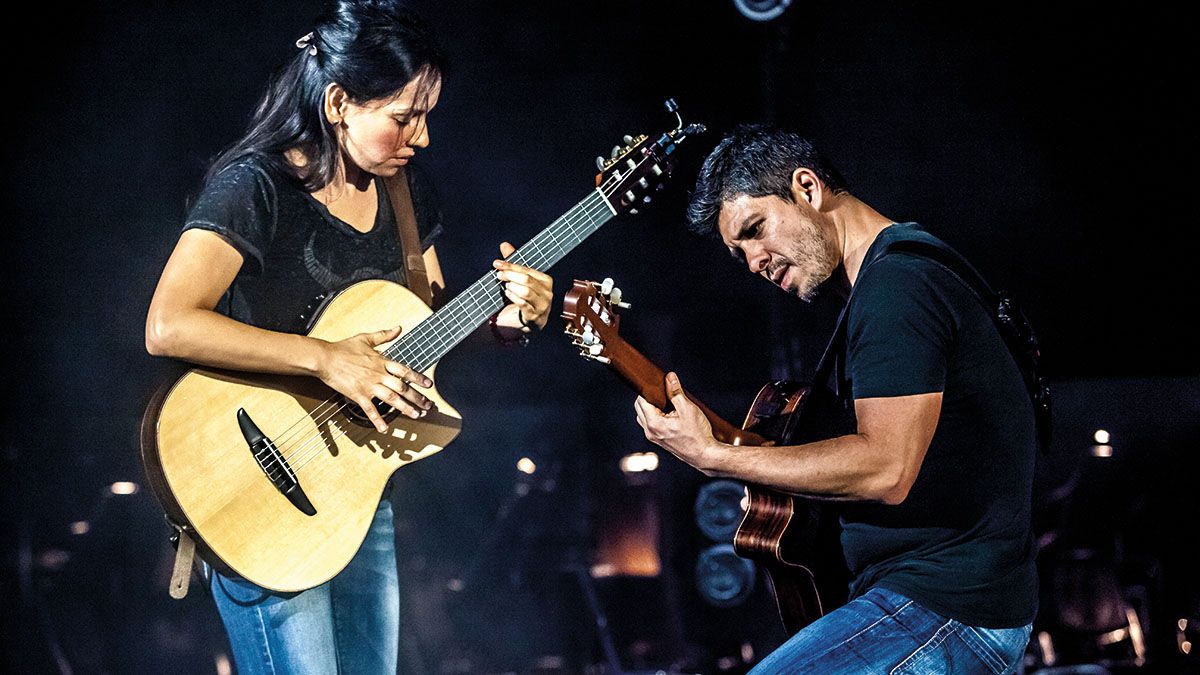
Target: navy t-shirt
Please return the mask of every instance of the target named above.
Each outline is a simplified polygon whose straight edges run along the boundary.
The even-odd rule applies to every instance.
[[[373,229],[362,233],[335,216],[291,177],[277,174],[262,160],[250,157],[228,167],[206,185],[187,215],[183,230],[202,229],[217,233],[243,255],[243,265],[215,310],[244,323],[280,332],[305,333],[314,299],[366,279],[387,279],[403,284],[405,280],[397,227],[384,182],[376,177],[378,208]],[[441,220],[432,186],[417,167],[411,164],[407,171],[422,248],[428,248],[441,231]]]
[[[848,309],[846,373],[855,399],[943,392],[943,400],[936,431],[911,491],[901,505],[860,503],[844,504],[842,542],[848,565],[855,577],[850,589],[852,598],[877,585],[896,591],[939,613],[971,625],[1008,628],[1031,622],[1037,610],[1037,583],[1031,527],[1031,499],[1036,443],[1032,404],[1018,368],[987,311],[965,283],[940,264],[920,255],[892,252],[865,266],[855,284]],[[890,241],[902,239],[935,240],[914,224],[894,224],[881,232],[864,259],[869,260]]]

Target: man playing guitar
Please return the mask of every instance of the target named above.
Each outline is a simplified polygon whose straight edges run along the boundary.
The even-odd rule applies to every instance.
[[[639,396],[634,408],[647,438],[708,475],[732,478],[786,493],[840,502],[841,542],[852,576],[848,603],[806,627],[758,664],[754,672],[1016,672],[1028,640],[1038,603],[1031,526],[1031,492],[1037,442],[1033,407],[1019,368],[989,312],[959,275],[931,258],[891,250],[895,242],[912,241],[945,245],[913,224],[897,224],[848,192],[843,179],[806,138],[768,127],[742,127],[725,137],[703,164],[688,212],[694,230],[718,235],[733,255],[787,292],[808,301],[828,285],[849,283],[851,294],[833,350],[842,350],[837,389],[851,398],[857,429],[852,433],[798,445],[736,447],[716,441],[704,412],[686,397],[674,372],[665,377],[673,411],[665,412]]]

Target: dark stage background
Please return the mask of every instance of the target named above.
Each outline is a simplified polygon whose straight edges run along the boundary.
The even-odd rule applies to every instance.
[[[828,300],[808,307],[739,269],[718,246],[683,231],[683,204],[700,160],[723,131],[738,121],[775,121],[818,139],[860,197],[893,219],[918,221],[966,253],[995,284],[1014,291],[1039,329],[1056,394],[1056,449],[1039,470],[1038,517],[1048,583],[1040,627],[1059,643],[1061,663],[1130,655],[1125,637],[1102,654],[1071,643],[1095,623],[1105,579],[1138,612],[1148,646],[1147,671],[1176,672],[1196,663],[1180,646],[1200,628],[1200,593],[1195,582],[1196,484],[1200,368],[1191,316],[1197,308],[1194,249],[1195,20],[1155,2],[1115,12],[1005,3],[928,4],[797,1],[776,21],[751,22],[728,0],[701,2],[420,2],[454,61],[421,160],[437,181],[447,226],[438,248],[452,293],[486,272],[501,239],[522,243],[589,192],[596,157],[627,133],[659,133],[670,123],[661,102],[675,96],[685,117],[714,131],[683,146],[676,177],[647,212],[610,223],[553,269],[559,300],[573,278],[615,278],[631,302],[622,332],[721,414],[737,421],[764,380],[808,373],[837,310]],[[318,2],[43,5],[8,31],[7,233],[5,424],[2,453],[4,655],[13,672],[221,672],[226,646],[216,613],[198,586],[183,602],[166,597],[171,557],[167,528],[147,487],[127,497],[108,491],[115,481],[143,482],[135,432],[144,404],[168,365],[146,355],[141,341],[146,305],[208,160],[241,132],[266,77],[310,27]],[[477,334],[442,361],[439,388],[468,421],[462,436],[444,452],[397,474],[397,522],[405,602],[405,672],[579,672],[605,658],[586,590],[595,590],[622,668],[740,673],[781,639],[760,584],[745,605],[719,610],[698,598],[692,572],[702,540],[691,511],[702,476],[664,455],[657,471],[629,478],[616,467],[623,454],[651,450],[634,422],[631,395],[604,367],[577,358],[556,319],[526,350],[504,351]],[[579,579],[620,532],[649,542],[662,563],[659,576]],[[1091,453],[1096,429],[1112,432],[1112,458]],[[540,467],[531,477],[516,470],[523,456]]]

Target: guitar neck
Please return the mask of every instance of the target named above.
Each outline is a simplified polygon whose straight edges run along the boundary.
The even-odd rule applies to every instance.
[[[621,340],[613,340],[606,345],[606,353],[612,367],[633,387],[638,394],[660,409],[668,411],[672,407],[666,391],[665,373],[629,344]],[[712,426],[714,437],[720,442],[733,445],[763,445],[769,443],[766,439],[753,433],[734,426],[726,421],[685,390],[685,396],[701,410]]]
[[[503,291],[493,272],[488,272],[432,315],[405,333],[386,353],[389,357],[422,372],[434,364],[506,303]],[[605,196],[598,188],[511,255],[509,261],[543,271],[554,265],[616,214]]]

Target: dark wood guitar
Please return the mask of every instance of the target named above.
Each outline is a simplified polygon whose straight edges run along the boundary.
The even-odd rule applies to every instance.
[[[745,513],[733,540],[736,553],[757,562],[766,570],[785,629],[791,635],[845,601],[847,575],[837,540],[837,520],[818,503],[754,485],[746,485]],[[616,310],[629,307],[609,278],[602,283],[577,279],[565,296],[563,316],[568,333],[585,358],[604,363],[617,372],[637,393],[662,410],[672,409],[664,384],[665,373],[619,335],[620,316]],[[685,391],[685,395],[704,412],[718,441],[737,446],[771,446],[796,438],[801,409],[809,402],[811,387],[797,382],[779,379],[765,384],[756,396],[740,428],[733,426]]]
[[[352,559],[364,539],[389,476],[398,468],[439,452],[459,434],[461,417],[433,386],[424,392],[436,405],[430,414],[414,421],[382,405],[389,428],[382,434],[352,405],[317,379],[193,368],[152,398],[141,426],[142,457],[147,476],[171,524],[188,535],[207,562],[271,590],[291,592],[314,587],[333,577]],[[400,338],[378,348],[386,355],[436,380],[434,369],[439,359],[504,305],[502,289],[491,271],[435,312],[404,287],[386,280],[364,280],[343,290],[322,306],[308,335],[331,341],[400,324],[406,329]],[[703,129],[701,125],[684,126],[676,111],[677,127],[656,137],[638,136],[604,165],[584,199],[515,252],[509,259],[545,271],[618,213],[635,212],[672,169],[673,152],[684,138]]]

